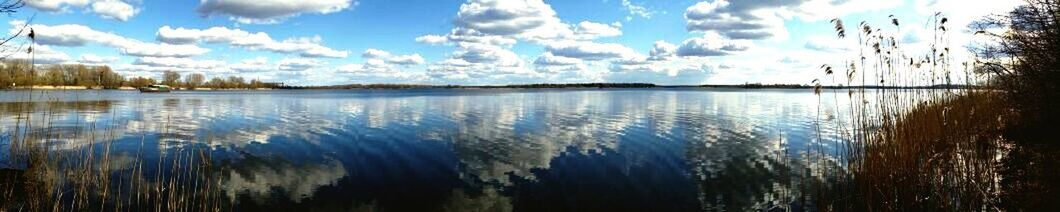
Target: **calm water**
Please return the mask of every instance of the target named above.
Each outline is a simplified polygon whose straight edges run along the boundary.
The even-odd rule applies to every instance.
[[[467,211],[471,210],[562,211],[630,210],[643,211],[752,210],[813,207],[814,195],[805,185],[828,180],[821,170],[841,160],[837,128],[842,128],[846,116],[835,108],[846,108],[847,101],[828,93],[818,96],[807,90],[643,89],[597,90],[438,90],[183,92],[147,94],[126,91],[0,92],[0,145],[9,145],[14,133],[47,133],[49,147],[63,151],[74,151],[110,140],[120,162],[142,150],[152,161],[182,149],[209,148],[214,161],[226,169],[213,170],[221,177],[225,196],[240,208],[249,210],[340,209],[380,208],[386,211]],[[19,167],[0,160],[0,166]],[[10,153],[4,150],[0,155],[5,160]]]

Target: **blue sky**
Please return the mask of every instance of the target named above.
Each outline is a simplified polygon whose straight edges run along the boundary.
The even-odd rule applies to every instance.
[[[356,83],[495,84],[598,82],[644,82],[662,84],[736,84],[748,82],[805,84],[824,75],[819,73],[821,64],[841,66],[857,52],[854,38],[836,41],[829,19],[842,18],[850,29],[863,20],[875,26],[889,26],[889,15],[894,15],[903,21],[903,29],[888,30],[915,50],[930,44],[930,16],[939,11],[952,20],[953,27],[962,27],[978,16],[1003,12],[1018,4],[1015,0],[845,0],[786,0],[782,1],[706,0],[576,0],[554,1],[530,0],[217,0],[188,1],[114,0],[26,0],[27,7],[7,18],[10,34],[34,16],[30,25],[38,34],[37,60],[42,63],[107,65],[129,76],[158,76],[166,70],[220,77],[235,75],[267,81],[279,81],[302,85],[320,85]],[[954,35],[944,42],[957,47],[976,41],[967,35]],[[968,54],[955,54],[959,58],[967,58]]]

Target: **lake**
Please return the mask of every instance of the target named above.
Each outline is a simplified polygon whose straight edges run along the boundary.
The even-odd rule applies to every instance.
[[[266,211],[309,210],[470,211],[667,211],[813,209],[818,198],[813,185],[827,185],[844,161],[842,133],[849,123],[849,101],[845,91],[815,95],[812,90],[769,90],[669,88],[663,89],[477,89],[206,91],[143,94],[132,91],[0,91],[0,165],[13,170],[25,169],[26,165],[11,159],[15,154],[7,150],[19,137],[33,137],[55,152],[77,155],[107,155],[108,170],[137,170],[148,179],[186,179],[172,173],[183,155],[193,155],[192,150],[206,151],[213,168],[195,172],[207,174],[218,186],[219,199],[237,210]]]

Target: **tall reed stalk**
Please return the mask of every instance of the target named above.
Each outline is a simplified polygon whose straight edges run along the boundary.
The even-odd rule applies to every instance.
[[[949,46],[948,19],[941,14],[935,14],[929,21],[933,36],[928,52],[907,52],[897,36],[902,34],[899,19],[890,16],[891,27],[876,28],[865,22],[858,25],[857,37],[859,57],[843,62],[843,70],[824,65],[825,74],[834,78],[833,72],[844,73],[848,84],[860,81],[862,85],[875,87],[848,90],[851,126],[838,126],[846,131],[840,135],[845,137],[844,152],[847,173],[838,175],[838,192],[827,195],[819,206],[821,210],[890,211],[948,211],[997,210],[1000,156],[1005,153],[1005,141],[1002,137],[1004,125],[1011,115],[997,91],[982,88],[989,86],[955,86],[952,76],[964,73],[964,84],[983,83],[980,76],[973,72],[975,64],[954,64]],[[840,19],[834,19],[836,34],[839,39],[847,39],[846,27]],[[935,89],[906,89],[913,86],[935,85]],[[960,65],[965,69],[956,69]]]
[[[33,95],[47,96],[30,91],[25,101],[13,103],[0,103],[5,108],[4,113],[13,112],[13,115],[1,114],[5,117],[14,117],[16,125],[11,132],[0,139],[0,143],[8,143],[8,169],[0,170],[0,211],[220,211],[229,207],[221,190],[219,177],[214,167],[209,149],[196,147],[164,149],[165,153],[153,158],[144,155],[147,134],[135,153],[115,151],[115,141],[119,140],[116,127],[124,124],[97,123],[76,118],[73,123],[58,124],[56,118],[69,115],[69,111],[80,111],[98,102],[63,102],[47,99],[36,102],[31,100]],[[99,124],[105,129],[95,129]],[[99,109],[111,109],[105,105]]]

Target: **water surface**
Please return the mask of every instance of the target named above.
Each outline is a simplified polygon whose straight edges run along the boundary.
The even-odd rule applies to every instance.
[[[756,210],[814,208],[814,194],[805,185],[826,181],[823,170],[842,159],[838,129],[844,128],[845,93],[816,95],[810,90],[640,89],[532,90],[467,90],[425,89],[421,90],[242,91],[209,91],[147,94],[125,91],[0,91],[0,145],[8,145],[15,133],[45,133],[47,146],[62,151],[76,151],[92,145],[110,145],[119,159],[144,153],[146,160],[164,161],[167,154],[193,148],[207,148],[222,169],[213,170],[221,179],[225,197],[238,209],[254,210],[355,209],[381,209],[387,211],[589,211],[612,210],[643,211]],[[0,166],[19,167],[3,160]]]

